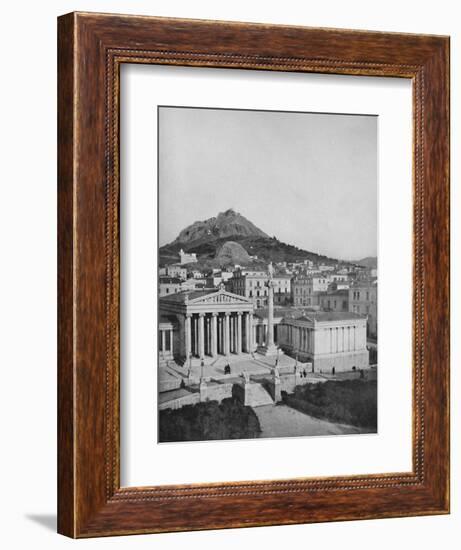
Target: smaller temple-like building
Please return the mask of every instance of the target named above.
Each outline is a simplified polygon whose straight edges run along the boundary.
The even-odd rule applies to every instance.
[[[296,354],[300,359],[311,362],[313,372],[333,374],[339,372],[359,370],[369,367],[369,353],[366,340],[367,316],[349,312],[325,311],[294,312],[285,316],[277,331],[279,345],[287,351]]]

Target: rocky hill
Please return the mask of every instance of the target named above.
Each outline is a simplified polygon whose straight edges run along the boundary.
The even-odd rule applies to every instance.
[[[243,216],[231,209],[224,212],[219,213],[217,217],[213,217],[203,221],[197,221],[182,230],[178,236],[172,244],[173,245],[177,243],[186,244],[206,240],[226,239],[237,236],[242,237],[268,237],[268,235],[258,228]]]
[[[220,266],[233,265],[237,264],[242,265],[248,265],[252,261],[249,255],[242,245],[236,242],[232,241],[226,241],[218,251],[215,258],[216,261]]]
[[[185,252],[196,253],[199,265],[209,267],[218,267],[232,263],[238,263],[248,265],[256,265],[270,262],[289,262],[300,261],[308,259],[315,262],[336,263],[336,260],[297,247],[280,241],[276,238],[268,235],[239,213],[229,209],[215,217],[202,221],[195,222],[181,231],[174,241],[160,248],[160,256],[159,261],[161,265],[178,262],[181,247]],[[238,261],[230,262],[228,258],[239,258]]]

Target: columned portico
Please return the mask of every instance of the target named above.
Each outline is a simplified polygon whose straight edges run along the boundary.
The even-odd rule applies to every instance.
[[[179,322],[179,345],[174,354],[184,363],[190,359],[191,363],[196,365],[198,361],[204,361],[206,365],[213,361],[219,356],[229,357],[254,350],[252,334],[253,311],[254,307],[252,301],[244,297],[227,292],[223,289],[217,290],[211,290],[183,292],[161,298],[160,303],[161,311],[170,315],[175,314]]]

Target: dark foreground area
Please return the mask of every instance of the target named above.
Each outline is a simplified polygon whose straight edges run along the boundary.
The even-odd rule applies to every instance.
[[[189,405],[177,410],[165,410],[159,412],[159,442],[197,441],[257,438],[261,431],[258,418],[252,408],[244,405],[234,398],[223,399],[219,405],[217,401],[202,402],[196,405]]]
[[[296,387],[293,394],[283,393],[283,402],[290,407],[314,417],[344,424],[366,428],[372,431],[377,431],[377,380],[345,380],[343,381],[328,381],[324,383],[310,384]]]
[[[259,408],[257,414],[253,408],[244,405],[236,398],[225,399],[219,404],[216,400],[186,406],[180,409],[159,411],[159,442],[202,441],[240,439],[251,439],[261,437],[286,437],[292,435],[331,435],[343,433],[344,425],[359,428],[364,432],[373,433],[377,431],[377,380],[361,379],[346,379],[341,381],[335,380],[320,383],[297,386],[293,394],[282,393],[282,403],[266,407],[271,411],[263,411],[267,420],[264,430],[266,435],[262,434]],[[318,419],[332,423],[328,428],[310,425]],[[296,410],[303,415],[297,417],[293,416]],[[291,425],[298,419],[299,427]],[[290,409],[292,417],[286,417]]]

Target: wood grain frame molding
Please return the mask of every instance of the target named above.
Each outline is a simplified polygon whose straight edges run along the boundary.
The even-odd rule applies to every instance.
[[[58,459],[58,532],[71,537],[82,537],[315,522],[449,513],[449,41],[448,37],[206,21],[71,12],[58,19],[58,252]],[[133,63],[407,78],[412,80],[414,116],[413,153],[414,210],[413,293],[413,470],[393,474],[150,487],[120,487],[119,298],[119,114],[120,64]]]

